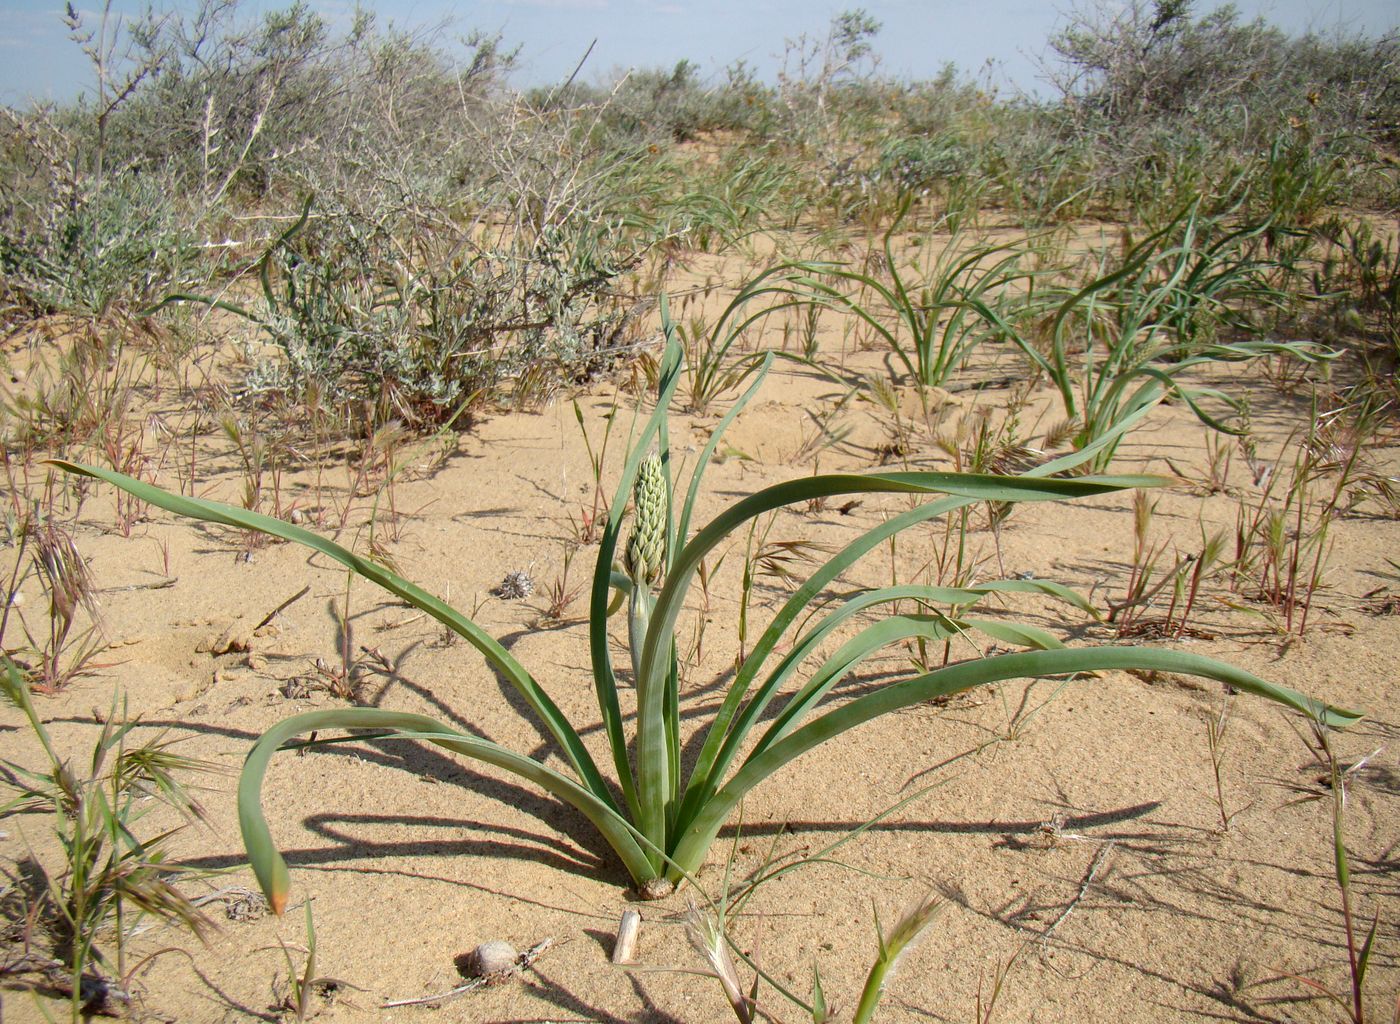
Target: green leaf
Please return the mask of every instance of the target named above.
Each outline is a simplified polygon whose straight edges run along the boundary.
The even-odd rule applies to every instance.
[[[337,729],[380,729],[389,731],[373,738],[422,740],[500,768],[536,784],[577,809],[589,819],[618,854],[635,879],[650,877],[650,863],[633,830],[612,804],[550,768],[492,742],[451,729],[426,716],[367,708],[344,708],[303,713],[284,720],[265,732],[249,751],[238,786],[238,813],[243,840],[255,875],[272,908],[279,915],[285,910],[290,880],[285,862],[274,843],[262,808],[261,790],[269,761],[288,739],[304,733]]]
[[[314,532],[275,518],[219,502],[173,494],[158,487],[114,471],[56,459],[50,463],[66,471],[111,483],[152,505],[186,517],[262,533],[304,545],[327,556],[413,605],[466,639],[512,685],[555,740],[589,789],[608,804],[613,799],[597,768],[575,730],[547,694],[517,660],[489,634],[446,603],[371,560],[361,557]],[[602,581],[606,595],[610,573]]]
[[[754,756],[700,809],[675,847],[674,862],[689,873],[697,869],[727,815],[752,788],[797,757],[833,737],[892,711],[982,685],[1013,679],[1071,675],[1113,670],[1148,670],[1201,676],[1276,701],[1332,728],[1345,728],[1360,719],[1360,714],[1331,706],[1290,689],[1272,684],[1231,665],[1190,653],[1141,647],[1100,647],[1009,654],[955,664],[884,687],[839,707],[801,727]]]

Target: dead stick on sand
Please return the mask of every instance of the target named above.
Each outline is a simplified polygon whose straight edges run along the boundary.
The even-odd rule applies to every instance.
[[[472,978],[464,984],[445,992],[424,997],[391,1001],[381,1004],[381,1009],[440,1003],[483,987],[499,984],[517,977],[532,966],[553,944],[554,940],[550,937],[519,953],[514,963],[504,970]]]
[[[132,584],[103,588],[103,593],[127,592],[141,590],[158,590],[173,587],[178,581],[178,576],[148,583]]]
[[[1112,839],[1100,847],[1091,861],[1077,894],[1051,924],[1039,935],[1035,941],[1042,943],[1048,940],[1052,934],[1070,915],[1086,895],[1108,854],[1116,844]]]
[[[639,912],[629,908],[622,913],[615,945],[611,960],[612,964],[627,964],[633,962],[635,958],[641,920]]]
[[[281,603],[270,612],[253,627],[253,633],[269,624],[273,618],[309,592],[311,588],[309,584],[295,594]]]

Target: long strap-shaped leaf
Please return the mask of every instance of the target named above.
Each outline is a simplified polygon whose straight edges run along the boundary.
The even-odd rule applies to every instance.
[[[1064,644],[1047,632],[1027,625],[978,619],[954,618],[939,614],[930,616],[896,616],[880,621],[864,631],[829,659],[791,699],[757,743],[746,760],[751,760],[796,729],[807,715],[821,703],[834,686],[863,660],[880,648],[915,637],[936,641],[981,631],[994,639],[1040,650],[1063,649]]]
[[[1058,676],[1110,670],[1147,670],[1194,675],[1217,680],[1240,690],[1273,700],[1332,727],[1344,728],[1360,719],[1360,714],[1331,706],[1290,689],[1272,684],[1234,666],[1195,654],[1138,647],[1099,647],[1010,654],[956,664],[882,688],[831,711],[795,731],[747,762],[703,808],[676,844],[673,860],[684,871],[694,873],[730,812],[751,789],[797,757],[837,735],[887,713],[985,684],[1013,679]]]
[[[943,494],[970,501],[1026,502],[1067,500],[1139,487],[1157,486],[1165,482],[1161,477],[1137,475],[1093,476],[1065,479],[1024,476],[1015,477],[935,472],[905,472],[873,474],[833,474],[802,478],[770,486],[738,502],[710,522],[679,552],[657,602],[642,658],[642,672],[655,671],[663,639],[674,628],[689,582],[705,555],[742,524],[773,509],[800,502],[849,494],[874,493]]]
[[[113,471],[57,459],[52,464],[72,473],[92,477],[115,485],[143,501],[179,515],[266,534],[303,545],[324,554],[438,620],[473,645],[502,676],[508,680],[558,744],[586,787],[603,801],[615,807],[611,793],[575,729],[526,669],[490,635],[449,605],[377,563],[364,558],[318,534],[281,520],[219,502],[173,494],[153,485]]]
[[[878,524],[856,538],[801,583],[775,615],[741,666],[706,734],[684,796],[679,818],[685,820],[692,816],[718,787],[735,744],[730,735],[741,731],[735,722],[751,685],[789,626],[810,606],[822,589],[863,556],[897,533],[963,506],[974,503],[974,499],[958,497],[940,499],[906,511]],[[766,686],[753,700],[767,701]]]
[[[718,422],[701,452],[691,473],[684,500],[677,510],[675,537],[682,545],[688,535],[690,522],[704,475],[724,434],[733,421],[757,393],[767,376],[776,355],[770,350],[764,354],[751,372],[754,376],[753,382]],[[663,323],[668,322],[668,317],[663,316]]]
[[[606,801],[566,777],[530,758],[493,743],[449,728],[427,716],[368,708],[344,708],[301,713],[276,724],[259,738],[247,756],[238,786],[238,811],[243,841],[256,877],[273,910],[280,915],[285,908],[290,881],[287,865],[273,842],[262,807],[261,790],[269,761],[288,739],[312,731],[361,728],[390,730],[389,737],[423,740],[495,766],[535,783],[577,809],[595,825],[638,882],[652,876],[651,866],[628,825],[610,801]]]
[[[637,756],[639,767],[646,764],[651,784],[639,788],[640,813],[636,822],[644,834],[665,849],[665,825],[673,782],[664,764],[666,735],[659,713],[654,721],[644,705],[648,687],[660,687],[664,656],[669,647],[686,592],[703,558],[742,524],[773,509],[818,498],[863,493],[949,494],[967,500],[1013,501],[1060,500],[1161,483],[1161,478],[1140,476],[1084,477],[1071,480],[929,472],[862,474],[835,474],[804,478],[772,486],[739,501],[709,523],[676,556],[652,614],[640,664]]]
[[[826,615],[817,625],[805,631],[770,674],[739,715],[727,715],[723,726],[716,722],[698,761],[680,816],[685,817],[715,792],[748,734],[795,671],[828,635],[854,615],[877,605],[908,601],[968,608],[992,592],[1018,590],[1051,593],[1062,590],[1077,607],[1093,608],[1081,597],[1063,586],[1041,590],[1042,581],[1010,580],[964,588],[939,587],[909,584],[861,592]],[[943,619],[944,628],[953,623],[975,627],[996,639],[1042,648],[1059,646],[1058,641],[1041,631],[1005,623]],[[811,682],[787,704],[790,710],[802,700],[801,694],[811,689]],[[709,750],[711,737],[724,740],[716,753]],[[736,680],[729,695],[742,692]],[[820,668],[813,678],[823,674]]]
[[[915,525],[974,503],[974,498],[948,497],[911,509],[873,527],[847,545],[804,581],[780,608],[742,666],[708,730],[690,778],[678,817],[683,821],[690,818],[718,786],[723,770],[716,770],[716,762],[727,739],[730,725],[743,703],[748,688],[787,629],[827,585],[860,558],[892,536]],[[1151,411],[1149,406],[1127,416],[1091,444],[1030,470],[1025,476],[1039,479],[1073,471],[1113,446]],[[1003,580],[997,587],[1007,587],[1009,582]],[[1023,581],[1044,586],[1042,581]],[[1154,485],[1167,482],[1155,479]]]
[[[917,638],[936,642],[958,636],[966,637],[974,631],[984,632],[993,638],[1040,650],[1059,649],[1065,647],[1059,640],[1046,632],[1033,627],[976,619],[953,618],[941,613],[928,615],[900,615],[888,617],[868,626],[845,643],[818,668],[807,682],[789,699],[746,759],[750,760],[798,727],[803,719],[824,700],[828,693],[844,678],[875,652],[906,640]]]

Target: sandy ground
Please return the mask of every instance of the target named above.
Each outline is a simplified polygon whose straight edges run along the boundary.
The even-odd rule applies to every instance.
[[[876,925],[933,891],[946,908],[898,968],[878,1021],[974,1021],[996,992],[991,1021],[1338,1021],[1342,1013],[1291,975],[1346,990],[1344,930],[1331,858],[1330,797],[1296,715],[1208,682],[1111,674],[1065,685],[1045,680],[978,690],[943,704],[914,706],[843,735],[790,765],[751,796],[716,846],[699,881],[711,899],[773,857],[810,857],[922,787],[928,791],[832,854],[764,884],[731,925],[737,941],[775,981],[807,997],[815,965],[836,1019],[849,1019],[876,948]],[[720,1021],[732,1018],[719,987],[687,944],[681,919],[696,889],[639,904],[621,869],[584,819],[526,784],[413,743],[357,742],[276,758],[265,789],[267,815],[294,872],[290,911],[280,920],[220,897],[205,904],[218,926],[203,943],[176,928],[153,926],[134,940],[136,955],[163,950],[131,979],[141,1016],[192,1023],[283,1019],[288,970],[279,943],[304,943],[304,901],[314,906],[319,973],[343,982],[313,1008],[327,1021]],[[145,728],[181,737],[180,751],[236,769],[255,736],[292,712],[340,706],[315,664],[338,665],[347,577],[307,551],[151,514],[124,538],[115,531],[113,492],[95,486],[82,506],[75,535],[100,592],[107,649],[97,670],[37,704],[62,751],[88,750],[118,691]],[[588,667],[585,594],[547,618],[569,540],[594,496],[588,456],[567,396],[539,411],[489,414],[450,448],[410,444],[392,498],[347,497],[345,468],[286,475],[281,506],[363,551],[373,538],[408,577],[470,611],[533,672],[605,762]],[[1400,549],[1400,524],[1366,505],[1337,520],[1326,582],[1305,637],[1282,635],[1260,605],[1243,612],[1222,578],[1207,583],[1187,637],[1165,643],[1216,656],[1369,717],[1335,742],[1346,764],[1371,755],[1351,779],[1346,825],[1361,930],[1380,915],[1369,990],[1375,1020],[1389,1019],[1400,983],[1400,723],[1400,618],[1367,599]],[[560,766],[561,760],[509,690],[468,646],[358,578],[347,591],[359,704],[424,712]],[[818,453],[818,423],[842,398],[830,379],[783,364],[731,430],[727,457],[711,470],[698,523],[753,489],[814,470],[871,470],[884,458],[920,469],[952,465],[915,408],[903,455],[891,450],[892,417],[867,401],[848,401],[831,420],[851,433]],[[1133,549],[1132,497],[1126,494],[1075,503],[1018,507],[995,536],[977,514],[968,543],[982,579],[1028,573],[1079,588],[1101,606],[1123,596]],[[1114,470],[1183,474],[1159,493],[1152,538],[1194,551],[1205,528],[1233,527],[1237,506],[1259,492],[1237,452],[1225,494],[1205,492],[1205,430],[1180,406],[1163,407],[1122,449]],[[697,728],[718,703],[734,653],[740,534],[716,576],[708,610],[692,608],[680,627],[685,725]],[[203,778],[212,827],[187,827],[175,841],[179,857],[213,873],[191,895],[252,885],[241,851],[230,775]],[[380,1009],[383,1002],[437,994],[462,983],[461,958],[489,938],[524,948],[552,941],[523,977],[433,1006]],[[868,497],[850,510],[793,508],[776,516],[768,538],[836,545],[906,505]],[[1230,387],[1249,388],[1261,459],[1287,458],[1309,404],[1248,372],[1230,373]],[[935,524],[873,554],[847,582],[929,581],[945,533]],[[1015,598],[1005,612],[1078,645],[1113,640],[1113,628],[1051,601]],[[594,445],[617,410],[604,480],[615,479],[633,399],[603,381],[578,396]],[[13,876],[24,859],[54,855],[49,821],[35,813],[0,819],[0,860]],[[201,439],[200,493],[237,500],[242,484],[228,439]],[[1000,389],[941,398],[941,431],[1008,400]],[[908,653],[894,650],[841,685],[839,701],[909,670]],[[5,1022],[38,1021],[54,1005],[10,978],[2,991]],[[609,964],[620,913],[632,906],[644,917],[636,967]],[[0,712],[4,758],[37,766],[38,746],[13,709]],[[1229,704],[1221,777],[1230,828],[1222,829],[1205,723]],[[700,416],[677,416],[672,436],[682,456],[700,450],[725,402]],[[1020,373],[1011,352],[986,351],[959,380]],[[1031,440],[1057,419],[1042,387],[1022,413]],[[491,590],[517,569],[535,580],[531,597],[505,601]],[[843,372],[884,372],[880,351],[842,351]],[[585,586],[597,548],[584,545],[573,558],[564,591]],[[787,1022],[802,1016],[765,983],[759,1000]],[[757,602],[770,609],[785,593],[775,579],[759,580]],[[311,590],[255,632],[256,624],[309,582]],[[1371,454],[1394,475],[1397,449]],[[702,650],[692,650],[698,616],[705,622]],[[156,810],[141,825],[172,824]]]

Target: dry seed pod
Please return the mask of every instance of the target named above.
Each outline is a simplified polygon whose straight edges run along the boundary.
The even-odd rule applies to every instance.
[[[507,573],[500,584],[492,592],[498,597],[505,600],[517,600],[530,596],[534,589],[534,581],[527,571],[516,570]]]

